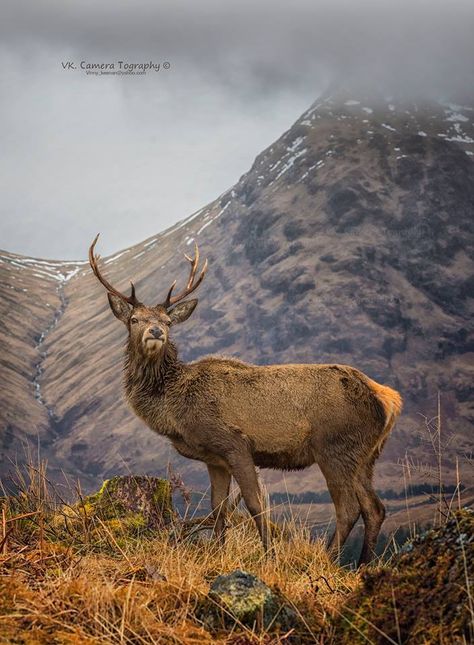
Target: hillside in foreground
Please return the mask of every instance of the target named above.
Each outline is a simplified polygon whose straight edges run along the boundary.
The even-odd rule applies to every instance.
[[[431,481],[430,467],[438,462],[425,427],[436,414],[440,394],[443,456],[442,477],[446,484],[456,484],[457,468],[465,485],[472,484],[472,469],[465,457],[472,453],[473,394],[472,387],[474,341],[472,328],[474,207],[474,106],[445,104],[408,105],[386,100],[376,101],[342,94],[322,97],[279,139],[257,157],[251,169],[231,189],[175,227],[105,259],[104,270],[115,285],[124,289],[132,277],[143,300],[153,302],[162,299],[173,279],[184,277],[183,254],[196,239],[210,266],[195,315],[175,335],[183,357],[191,360],[216,351],[258,363],[297,362],[334,362],[354,364],[373,378],[398,388],[405,399],[404,413],[377,466],[377,488],[403,488],[403,470],[399,462],[408,456],[410,482]],[[207,474],[201,465],[176,457],[165,441],[149,432],[127,409],[121,398],[121,355],[125,331],[109,311],[104,292],[92,276],[85,259],[71,264],[29,258],[1,253],[1,370],[0,415],[1,474],[10,469],[10,461],[25,461],[25,441],[36,449],[37,439],[54,475],[64,471],[90,488],[105,477],[126,472],[165,474],[169,460],[190,487],[207,487]],[[316,469],[293,474],[265,473],[270,491],[323,490],[324,480]]]
[[[274,531],[272,557],[264,557],[252,520],[236,508],[233,512],[225,548],[209,538],[207,517],[192,521],[173,512],[168,481],[153,481],[152,507],[125,506],[113,497],[113,482],[105,483],[100,492],[67,504],[60,502],[40,472],[34,471],[19,495],[0,500],[4,520],[0,551],[0,642],[42,645],[53,643],[97,645],[101,643],[161,643],[186,644],[207,642],[247,645],[287,643],[353,644],[358,643],[469,643],[474,638],[472,615],[472,586],[474,571],[474,512],[467,510],[449,511],[438,526],[409,542],[388,562],[378,561],[358,573],[330,563],[321,541],[309,542],[307,532],[292,521]]]

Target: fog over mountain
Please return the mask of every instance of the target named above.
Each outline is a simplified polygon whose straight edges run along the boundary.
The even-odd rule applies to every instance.
[[[474,85],[473,2],[318,1],[300,0],[290,4],[279,2],[221,2],[205,0],[195,4],[179,1],[100,2],[62,3],[58,1],[7,0],[2,6],[0,59],[2,65],[0,115],[2,150],[0,154],[1,226],[2,246],[8,250],[41,257],[70,259],[83,257],[89,238],[98,230],[108,231],[104,252],[113,252],[162,230],[213,199],[241,176],[261,149],[265,148],[327,87],[335,83],[372,93],[420,100],[455,97],[460,103]],[[61,67],[63,61],[100,63],[117,61],[170,63],[170,69],[140,77],[93,77]]]

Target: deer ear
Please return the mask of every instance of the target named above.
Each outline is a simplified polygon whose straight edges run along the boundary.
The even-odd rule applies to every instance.
[[[188,319],[193,312],[198,303],[198,299],[193,299],[191,300],[185,301],[176,305],[168,314],[171,320],[171,325],[183,322]]]
[[[108,299],[110,307],[115,316],[125,324],[128,324],[131,312],[130,306],[121,298],[113,294],[108,293]]]

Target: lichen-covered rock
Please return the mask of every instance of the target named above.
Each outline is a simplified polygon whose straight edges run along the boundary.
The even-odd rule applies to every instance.
[[[236,570],[228,574],[218,576],[212,584],[207,599],[201,606],[198,613],[205,626],[212,631],[243,625],[250,628],[263,629],[274,632],[287,631],[298,625],[298,619],[295,612],[279,592],[273,590],[257,577],[242,570]]]
[[[376,571],[371,570],[364,574],[362,584],[345,604],[335,621],[336,641],[343,644],[400,642],[404,643],[463,643],[474,642],[474,635],[469,603],[469,590],[474,588],[474,511],[468,509],[454,513],[444,526],[427,531],[411,542],[390,565]]]
[[[168,525],[173,516],[172,495],[171,486],[169,481],[155,477],[143,476],[118,476],[105,481],[99,491],[85,498],[84,505],[86,512],[109,522],[116,520],[126,524],[130,528],[155,529]]]
[[[157,530],[167,528],[175,517],[172,500],[172,491],[170,481],[161,478],[145,476],[118,476],[105,481],[99,490],[81,499],[73,505],[65,505],[57,509],[48,520],[48,526],[52,530],[51,536],[54,541],[61,540],[79,542],[83,541],[89,545],[95,544],[96,548],[108,548],[113,544],[123,546],[131,539],[152,538]]]

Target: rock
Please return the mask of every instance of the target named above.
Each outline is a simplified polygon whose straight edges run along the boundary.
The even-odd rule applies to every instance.
[[[343,644],[400,642],[405,643],[469,643],[473,637],[467,586],[468,578],[471,586],[474,573],[474,513],[470,508],[454,513],[445,525],[426,531],[405,546],[390,564],[378,570],[369,570],[363,575],[362,584],[349,598],[334,620],[332,632],[335,642]]]
[[[169,524],[173,516],[173,512],[171,486],[169,481],[155,477],[143,476],[118,476],[105,481],[100,490],[84,499],[84,506],[88,515],[97,517],[109,523],[115,520],[129,528],[146,529],[157,529]]]
[[[287,631],[297,626],[299,622],[296,613],[288,604],[280,592],[273,590],[257,577],[242,570],[236,570],[228,574],[218,576],[212,584],[207,599],[201,606],[199,612],[199,617],[208,629],[215,632],[221,629],[237,627],[243,625],[252,629],[263,629],[274,632]]]

